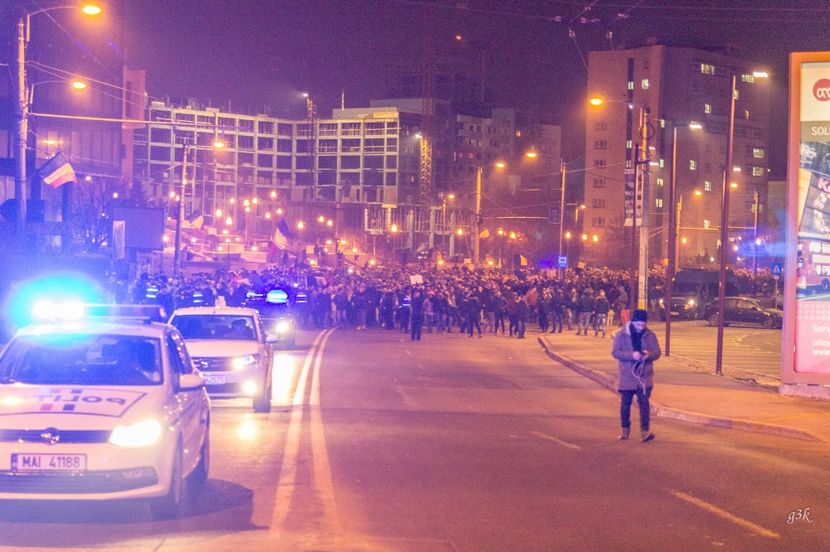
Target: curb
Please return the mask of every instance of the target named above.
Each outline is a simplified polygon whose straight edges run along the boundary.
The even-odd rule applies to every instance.
[[[823,440],[809,432],[784,426],[727,418],[721,418],[695,412],[686,411],[661,405],[658,401],[650,401],[652,415],[659,417],[722,429],[733,429],[815,442],[822,442]],[[616,395],[618,392],[616,388],[616,379],[591,369],[584,365],[562,356],[550,350],[542,338],[538,337],[538,341],[548,356],[555,361],[602,386]]]

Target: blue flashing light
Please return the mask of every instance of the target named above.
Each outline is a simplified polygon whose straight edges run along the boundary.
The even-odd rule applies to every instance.
[[[12,326],[18,328],[46,320],[66,322],[80,319],[85,315],[83,305],[103,302],[104,296],[102,290],[95,282],[84,275],[72,272],[58,272],[28,280],[17,285],[4,306],[3,314]]]
[[[260,294],[254,291],[248,291],[246,294],[246,298],[249,299],[253,299],[262,297],[262,294]]]
[[[284,290],[280,289],[275,289],[268,292],[266,296],[266,302],[273,304],[283,304],[287,303],[289,299],[287,294]]]

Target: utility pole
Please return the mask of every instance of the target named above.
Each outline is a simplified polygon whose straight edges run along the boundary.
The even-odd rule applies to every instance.
[[[476,169],[476,180],[474,225],[473,223],[475,236],[473,242],[474,247],[473,254],[473,266],[478,268],[480,257],[480,243],[481,201],[483,170],[483,166],[478,166]]]
[[[649,174],[650,170],[649,129],[648,130],[650,110],[646,106],[641,109],[641,142],[644,146],[642,151],[643,159],[639,161],[642,165],[642,192],[641,219],[639,245],[638,290],[638,298],[637,305],[638,309],[648,309],[648,303],[649,233]]]
[[[22,236],[24,230],[26,218],[27,148],[28,124],[28,113],[29,109],[25,65],[26,61],[25,55],[28,27],[28,15],[22,11],[17,24],[17,92],[18,96],[17,139],[17,152],[15,182],[14,188],[16,205],[16,222],[18,234]]]
[[[185,143],[183,152],[182,173],[180,195],[178,214],[176,222],[175,231],[173,270],[174,275],[181,271],[181,228],[185,212],[185,198],[188,156],[190,149],[190,145]]]
[[[565,211],[564,213],[565,201],[566,171],[565,162],[563,158],[561,161],[560,174],[561,178],[560,183],[560,202],[558,247],[557,251],[559,256],[562,256]],[[559,280],[562,281],[564,277],[564,269],[559,266],[558,271]],[[579,207],[577,205],[577,217]]]
[[[670,357],[671,315],[671,307],[673,287],[673,280],[676,269],[676,250],[678,218],[678,211],[675,202],[677,184],[676,180],[677,170],[677,125],[673,125],[672,160],[668,203],[669,207],[667,253],[668,261],[665,282],[663,307],[665,314],[665,356]]]

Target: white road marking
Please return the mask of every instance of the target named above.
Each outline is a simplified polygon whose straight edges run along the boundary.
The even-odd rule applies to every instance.
[[[562,446],[575,450],[581,450],[580,446],[564,441],[553,436],[548,435],[540,432],[532,431],[531,430],[531,434],[541,438],[547,440],[554,442]]]
[[[282,527],[287,516],[297,483],[297,461],[299,450],[302,425],[303,407],[307,376],[320,343],[325,332],[320,332],[314,340],[306,356],[298,384],[295,392],[292,411],[287,432],[283,456],[279,471],[279,479],[274,504],[274,511],[270,525],[272,530]]]
[[[718,507],[700,499],[683,492],[671,490],[671,493],[678,498],[696,506],[725,520],[745,528],[761,536],[769,538],[777,539],[781,538],[780,534],[765,528],[745,519],[739,517]]]
[[[313,467],[315,485],[323,512],[323,518],[330,529],[336,532],[339,528],[335,496],[330,462],[326,444],[325,434],[320,407],[320,370],[326,343],[334,330],[332,329],[325,336],[320,344],[315,363],[313,375],[310,400],[311,410],[311,440]]]

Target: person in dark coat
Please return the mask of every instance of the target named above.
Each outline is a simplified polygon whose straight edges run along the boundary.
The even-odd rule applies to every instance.
[[[618,362],[619,375],[618,390],[621,396],[620,416],[621,422],[621,431],[619,439],[624,440],[629,439],[631,422],[630,418],[633,396],[637,397],[640,414],[641,439],[644,443],[652,440],[656,437],[650,430],[650,410],[649,399],[652,392],[654,372],[653,363],[662,355],[656,334],[647,328],[647,311],[639,309],[634,311],[631,321],[615,334],[612,349],[612,355]]]
[[[481,315],[481,303],[476,295],[471,294],[467,298],[465,302],[466,317],[467,323],[468,337],[472,337],[475,329],[478,333],[478,337],[481,338],[482,334],[480,321]]]
[[[524,339],[525,335],[526,325],[530,316],[530,307],[525,297],[526,296],[516,294],[516,307],[517,335],[517,339]]]
[[[411,314],[410,323],[411,329],[410,333],[412,341],[420,341],[421,339],[422,329],[424,321],[424,307],[425,297],[420,289],[416,289],[412,294],[411,301]]]

